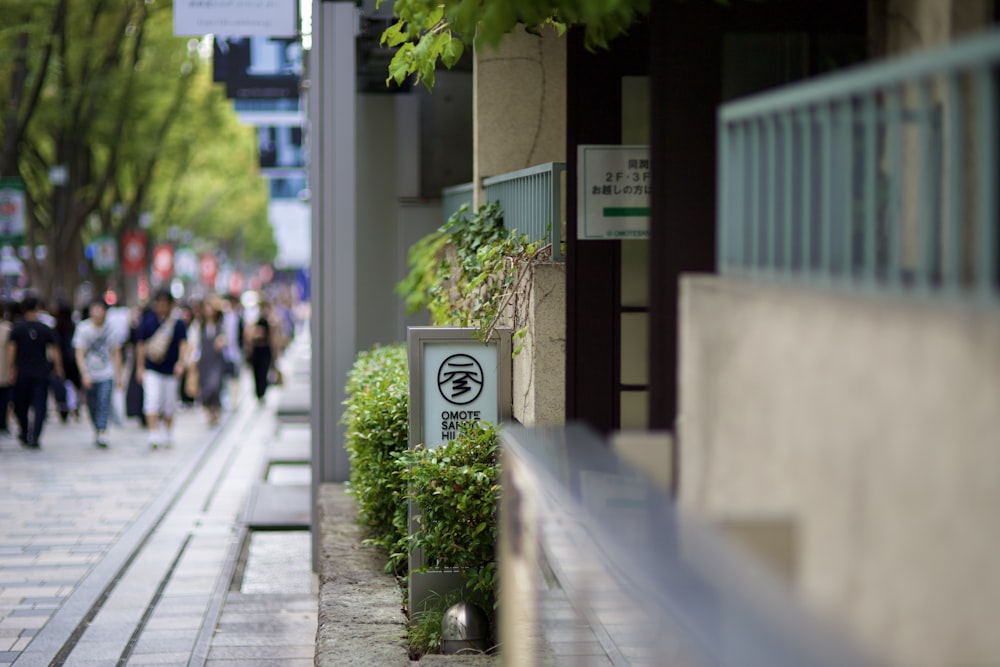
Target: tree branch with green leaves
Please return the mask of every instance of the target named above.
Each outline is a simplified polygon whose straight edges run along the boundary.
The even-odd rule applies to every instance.
[[[649,12],[652,0],[394,0],[393,13],[397,20],[382,33],[381,44],[397,49],[390,63],[386,83],[402,84],[410,75],[430,89],[434,84],[434,74],[439,62],[449,69],[459,61],[466,47],[476,42],[496,46],[505,35],[521,25],[530,32],[538,31],[547,25],[554,25],[561,34],[571,25],[584,26],[586,47],[591,49],[606,48],[611,40],[627,31],[636,20]]]

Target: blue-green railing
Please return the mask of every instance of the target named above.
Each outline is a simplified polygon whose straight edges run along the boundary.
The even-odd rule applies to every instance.
[[[850,283],[857,286],[996,297],[998,293],[998,135],[998,79],[1000,75],[1000,33],[991,33],[939,50],[857,68],[723,105],[719,113],[718,266],[723,274],[747,274]]]
[[[562,193],[560,176],[566,167],[564,163],[552,162],[484,179],[485,197],[487,201],[499,201],[504,217],[505,227],[527,234],[532,241],[543,241],[552,245],[552,259],[557,260],[563,259],[561,247],[562,216],[561,205]]]
[[[473,206],[474,192],[474,183],[470,182],[448,187],[442,189],[442,208],[443,222],[447,222],[452,215],[465,205],[471,210]]]

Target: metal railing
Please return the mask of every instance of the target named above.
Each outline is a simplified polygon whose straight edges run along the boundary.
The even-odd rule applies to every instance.
[[[504,214],[505,227],[528,235],[531,241],[544,241],[552,244],[552,259],[562,261],[562,189],[560,176],[565,169],[565,163],[552,162],[484,179],[486,201],[498,201]]]
[[[998,293],[998,170],[1000,33],[993,32],[943,49],[853,69],[726,104],[718,112],[718,267],[723,274],[764,275],[875,288],[996,300]]]
[[[463,205],[467,205],[469,209],[472,209],[474,196],[474,183],[470,182],[448,187],[442,189],[442,210],[443,222],[447,222],[453,214],[457,212]]]
[[[873,667],[877,664],[837,631],[814,616],[781,583],[715,529],[680,511],[671,500],[615,455],[594,431],[573,422],[562,428],[528,429],[511,424],[501,431],[503,450],[500,548],[501,614],[499,627],[505,665],[526,667],[561,663],[627,665],[695,665],[705,667]]]

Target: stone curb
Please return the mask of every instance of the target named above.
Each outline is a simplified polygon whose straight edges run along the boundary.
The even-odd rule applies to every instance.
[[[341,483],[320,484],[317,502],[320,546],[319,553],[319,596],[315,667],[409,667],[414,664],[429,667],[496,667],[501,664],[498,656],[459,656],[427,655],[417,663],[409,660],[405,638],[405,617],[402,610],[402,594],[394,576],[384,572],[384,557],[377,549],[362,545],[362,529],[358,526],[355,502]]]
[[[362,531],[356,520],[356,510],[353,498],[346,494],[344,485],[332,483],[320,486],[317,500],[320,539],[319,560],[319,597],[315,663],[316,667],[353,666],[407,667],[411,664],[405,642],[405,618],[402,611],[400,589],[393,576],[383,571],[383,560],[377,549],[362,546]]]

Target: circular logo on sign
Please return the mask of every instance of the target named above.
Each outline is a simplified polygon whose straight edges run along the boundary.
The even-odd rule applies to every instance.
[[[482,392],[484,381],[484,376],[480,363],[473,357],[466,354],[455,354],[446,358],[438,369],[437,378],[438,387],[442,397],[452,405],[466,405],[476,400]]]

